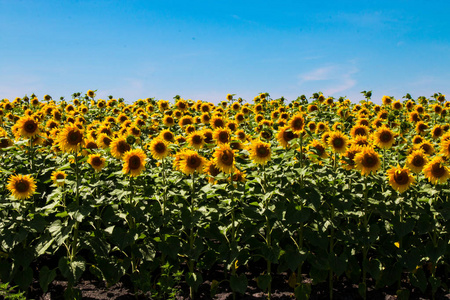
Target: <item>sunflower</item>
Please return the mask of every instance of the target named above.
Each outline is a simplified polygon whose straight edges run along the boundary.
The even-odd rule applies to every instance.
[[[342,163],[343,168],[347,170],[351,170],[355,168],[355,163],[354,159],[356,154],[360,152],[361,152],[362,148],[363,147],[356,144],[352,144],[342,156],[341,165]]]
[[[36,184],[34,178],[29,175],[11,175],[8,180],[7,188],[11,193],[13,197],[17,200],[27,199],[31,197],[34,193],[36,189]]]
[[[123,166],[122,171],[124,174],[128,174],[133,177],[141,174],[145,168],[145,161],[147,157],[143,150],[141,149],[135,149],[127,152],[123,155],[122,159],[124,163]]]
[[[99,135],[98,135],[97,139],[97,143],[104,149],[109,148],[112,142],[112,140],[107,134],[103,133]]]
[[[159,137],[163,139],[168,142],[174,142],[175,138],[175,137],[174,133],[167,129],[165,130],[164,130],[159,133]]]
[[[448,139],[443,141],[442,141],[440,145],[440,153],[447,158],[450,158],[450,139]]]
[[[371,173],[376,173],[377,170],[381,167],[381,163],[379,155],[372,147],[362,147],[360,152],[356,153],[354,157],[355,167],[360,171],[363,176],[367,176]]]
[[[106,160],[99,154],[90,154],[88,159],[87,162],[94,168],[95,172],[99,172],[104,168]]]
[[[211,117],[210,117],[209,113],[203,113],[200,117],[200,119],[201,123],[206,124],[210,124]]]
[[[187,175],[194,174],[195,172],[202,173],[205,162],[205,158],[200,155],[195,151],[187,149],[185,149],[176,154],[175,159],[173,163],[175,169],[179,170]]]
[[[351,146],[352,145],[356,145],[364,147],[365,146],[369,146],[370,144],[369,140],[367,136],[360,136],[358,135],[350,141]]]
[[[426,154],[428,155],[432,155],[434,152],[434,147],[432,143],[426,140],[424,140],[424,141],[416,146],[418,148],[423,149]]]
[[[425,134],[426,130],[428,129],[428,125],[424,122],[423,121],[419,121],[419,123],[418,121],[415,128],[417,133],[420,134]]]
[[[329,147],[330,145],[334,152],[338,153],[342,153],[346,151],[348,140],[347,136],[342,133],[343,132],[338,131],[334,131],[330,133],[328,140]]]
[[[79,129],[76,125],[72,124],[67,124],[62,130],[59,134],[58,137],[57,141],[59,145],[59,148],[64,152],[75,152],[79,150],[83,144],[83,131]]]
[[[178,124],[179,124],[180,127],[183,127],[189,125],[194,124],[194,119],[190,116],[186,115],[186,116],[181,117]]]
[[[233,182],[245,182],[246,180],[246,176],[245,171],[243,172],[236,168],[233,174],[232,179]]]
[[[111,143],[110,144],[110,151],[112,156],[118,159],[121,159],[123,155],[127,152],[131,150],[131,146],[129,145],[124,137],[120,137],[113,139]]]
[[[431,132],[432,138],[435,139],[439,139],[443,134],[444,133],[441,125],[436,125],[432,128]]]
[[[198,150],[199,149],[200,149],[205,145],[204,136],[202,132],[193,131],[195,132],[190,133],[187,138],[187,141],[190,146]]]
[[[213,133],[213,138],[216,142],[218,144],[225,144],[230,142],[231,140],[231,131],[227,128],[217,128]]]
[[[31,116],[23,116],[17,121],[16,125],[18,128],[18,133],[19,133],[21,137],[28,138],[32,138],[39,134],[39,125],[35,118]]]
[[[276,138],[278,142],[283,148],[287,148],[289,146],[289,142],[298,137],[298,135],[293,133],[291,130],[290,126],[285,126],[281,128],[280,128],[276,136]]]
[[[250,157],[255,163],[263,165],[267,163],[271,158],[271,148],[269,143],[266,143],[259,140],[255,140],[248,146],[248,150],[250,154]]]
[[[229,144],[220,144],[215,150],[214,155],[213,153],[214,158],[214,162],[217,168],[221,170],[222,172],[227,173],[232,173],[234,169],[234,153]]]
[[[445,184],[450,177],[450,171],[448,167],[444,165],[445,162],[443,158],[439,156],[438,156],[434,158],[424,166],[423,171],[425,175],[426,178],[433,184]]]
[[[417,145],[423,142],[424,140],[424,138],[422,136],[418,135],[417,135],[413,137],[412,142],[415,145]]]
[[[209,123],[213,129],[221,128],[225,127],[225,122],[223,118],[216,115],[212,117]]]
[[[382,149],[390,149],[395,141],[395,136],[391,129],[384,125],[380,127],[373,133],[374,141],[375,145],[376,145]]]
[[[239,130],[235,132],[235,136],[241,141],[245,141],[247,140],[247,136],[245,132],[243,131],[245,130]]]
[[[317,156],[321,158],[325,158],[328,157],[328,153],[326,152],[326,148],[321,142],[317,140],[313,140],[308,146],[308,150],[309,150],[308,154]]]
[[[208,181],[212,184],[215,182],[215,177],[221,173],[221,170],[216,167],[214,160],[209,160],[208,162],[207,160],[203,168],[203,172],[209,175]]]
[[[291,131],[295,134],[299,134],[303,132],[304,130],[305,125],[305,121],[303,115],[299,113],[295,115],[294,115],[289,122],[289,124]]]
[[[13,141],[10,138],[6,137],[0,137],[0,149],[8,148],[9,147],[13,145]]]
[[[392,102],[392,98],[389,96],[384,95],[382,98],[382,101],[383,105],[390,105]]]
[[[368,136],[369,134],[369,127],[365,125],[354,125],[350,131],[350,134],[353,138],[357,136]]]
[[[64,186],[66,177],[67,177],[66,173],[63,171],[53,171],[51,175],[51,178],[54,184],[58,186]]]
[[[170,150],[168,146],[168,142],[163,139],[159,137],[152,140],[149,145],[151,154],[154,159],[161,160],[168,156],[170,154]]]
[[[403,105],[399,100],[397,100],[393,102],[391,106],[393,110],[398,110],[402,109]]]
[[[406,167],[401,168],[399,164],[397,167],[393,167],[388,170],[387,172],[387,176],[390,184],[392,188],[396,190],[400,193],[402,193],[410,188],[410,187],[414,182],[415,181],[414,176],[410,173],[410,169]]]
[[[418,150],[414,150],[407,156],[406,163],[407,167],[412,170],[412,172],[416,173],[420,173],[428,161],[428,159],[423,149],[416,149]]]

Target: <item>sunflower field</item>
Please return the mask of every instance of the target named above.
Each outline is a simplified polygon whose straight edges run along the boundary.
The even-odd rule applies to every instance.
[[[259,94],[250,104],[230,94],[218,104],[175,97],[173,103],[148,97],[128,104],[122,99],[96,99],[95,91],[75,93],[70,101],[34,96],[2,100],[0,104],[0,165],[1,187],[0,216],[0,282],[8,282],[26,292],[35,279],[45,293],[54,279],[67,280],[66,299],[82,298],[76,283],[88,273],[111,286],[128,275],[136,292],[150,293],[153,299],[166,299],[178,296],[180,281],[189,287],[184,296],[194,299],[206,271],[214,267],[223,268],[224,278],[211,281],[210,295],[228,287],[236,298],[245,293],[250,280],[256,280],[259,289],[270,299],[273,289],[273,275],[285,272],[296,299],[308,299],[313,285],[326,282],[330,299],[336,283],[344,278],[354,284],[362,298],[367,298],[369,288],[395,287],[398,298],[407,299],[410,294],[407,285],[432,298],[441,290],[448,291],[450,266],[450,168],[450,102],[441,94],[414,99],[408,94],[400,100],[384,95],[381,106],[372,102],[370,92],[364,92],[365,99],[355,104],[344,98],[334,99],[317,92],[310,98],[302,96],[289,103],[283,98],[273,100],[268,93]],[[261,262],[265,269],[253,279],[245,272],[250,262]]]

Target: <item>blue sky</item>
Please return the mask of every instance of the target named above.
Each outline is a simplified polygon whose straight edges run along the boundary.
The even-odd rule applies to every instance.
[[[72,93],[98,89],[97,98],[105,98],[109,95],[125,98],[127,102],[149,97],[170,100],[177,94],[187,99],[217,102],[225,99],[227,93],[235,94],[250,102],[259,92],[268,92],[272,98],[284,97],[291,101],[304,93],[309,97],[315,92],[321,91],[327,96],[346,96],[356,103],[362,99],[360,91],[373,90],[373,101],[379,103],[383,94],[400,98],[409,92],[414,98],[422,95],[429,96],[436,92],[450,94],[450,1],[285,1],[280,4],[270,1],[46,1],[0,0],[0,98],[13,98],[36,93],[41,99],[46,93],[57,99],[62,96],[69,98]]]

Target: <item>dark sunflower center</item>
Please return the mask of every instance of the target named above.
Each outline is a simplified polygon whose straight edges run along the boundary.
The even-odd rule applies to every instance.
[[[424,165],[424,161],[425,162],[423,157],[418,155],[413,158],[412,163],[415,167],[421,167]]]
[[[425,124],[420,124],[418,128],[420,132],[421,131],[424,131],[429,127]]]
[[[15,185],[15,189],[20,193],[24,193],[29,191],[30,187],[30,185],[28,181],[21,179],[23,180],[19,180]]]
[[[209,167],[209,174],[214,177],[218,175],[218,173],[219,175],[221,171],[213,164],[212,163]]]
[[[407,172],[405,171],[398,172],[396,171],[393,178],[394,178],[394,181],[399,185],[405,185],[409,183],[409,178]]]
[[[446,171],[445,172],[445,168],[440,164],[442,163],[435,163],[432,165],[431,172],[432,176],[435,178],[440,178],[444,176]]]
[[[156,153],[161,154],[165,152],[166,150],[166,145],[164,143],[160,142],[159,142],[155,144],[154,148],[155,152],[158,152]]]
[[[344,140],[342,138],[338,137],[336,138],[334,138],[332,142],[334,148],[342,148],[344,144]]]
[[[373,154],[365,154],[362,161],[362,165],[366,168],[373,168],[378,162],[378,158]]]
[[[32,120],[29,120],[25,122],[24,127],[24,128],[27,133],[33,133],[37,130],[37,126],[36,122]]]
[[[131,148],[129,144],[124,141],[120,141],[117,146],[117,148],[118,152],[122,154],[130,150],[131,150]]]
[[[58,180],[65,179],[64,175],[60,173],[56,175],[56,179]]]
[[[195,145],[201,144],[203,140],[201,136],[199,135],[194,135],[192,138],[192,140],[193,144],[197,144]]]
[[[324,151],[325,151],[324,147],[320,145],[318,145],[314,146],[314,147],[318,153],[319,156],[323,155]]]
[[[187,166],[192,169],[197,169],[201,164],[201,160],[196,156],[191,156],[187,158]]]
[[[294,119],[294,120],[292,124],[293,125],[292,127],[296,130],[301,130],[303,127],[304,122],[303,121],[301,118],[298,118]]]
[[[67,136],[67,142],[72,145],[77,145],[82,142],[82,135],[80,131],[76,130],[70,130]]]
[[[228,133],[226,132],[220,132],[219,136],[217,137],[219,137],[219,141],[223,143],[227,143],[229,138]]]
[[[267,157],[270,153],[269,149],[265,146],[263,145],[258,145],[256,149],[257,155],[262,158]]]
[[[387,143],[391,141],[393,137],[391,133],[387,131],[383,131],[382,133],[381,131],[380,137],[380,141],[384,143]]]
[[[107,146],[109,146],[112,141],[109,137],[104,137],[103,139],[103,143]]]
[[[5,148],[9,146],[9,144],[8,139],[4,138],[1,138],[0,141],[0,148]]]
[[[231,166],[233,163],[233,152],[232,152],[228,150],[224,150],[221,156],[221,162],[226,165],[229,166]]]
[[[94,157],[91,162],[93,166],[94,166],[98,167],[102,165],[102,161],[100,157]]]
[[[222,127],[224,126],[224,122],[220,119],[218,119],[214,121],[214,126],[217,127]]]
[[[433,134],[436,138],[437,137],[442,135],[442,129],[439,127],[438,127],[434,130]]]
[[[365,132],[364,128],[358,127],[355,131],[355,135],[360,135],[365,136],[366,134],[366,130]]]
[[[141,165],[141,160],[139,156],[133,155],[135,156],[131,156],[128,161],[129,168],[132,170],[134,170],[138,169]]]
[[[290,140],[294,139],[295,136],[293,132],[291,131],[284,131],[283,135],[283,139],[288,142],[288,141],[292,141]]]
[[[86,148],[89,149],[98,149],[98,145],[96,143],[92,142],[88,142],[86,145]]]
[[[167,141],[169,141],[173,140],[174,137],[172,133],[170,132],[166,132],[163,134],[163,138]]]
[[[429,153],[431,150],[431,145],[427,144],[423,144],[419,147],[425,151],[425,153]]]
[[[209,132],[208,132],[204,134],[205,143],[209,144],[213,142],[213,138],[211,133]]]

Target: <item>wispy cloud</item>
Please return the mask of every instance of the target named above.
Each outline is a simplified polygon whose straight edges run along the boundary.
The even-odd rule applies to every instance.
[[[354,78],[354,74],[358,73],[359,69],[355,65],[356,62],[352,61],[346,64],[332,64],[324,66],[319,67],[310,71],[299,75],[299,82],[300,86],[304,86],[313,82],[320,81],[321,89],[325,94],[330,95],[335,95],[342,92],[347,91],[353,87],[357,84],[357,80]]]

